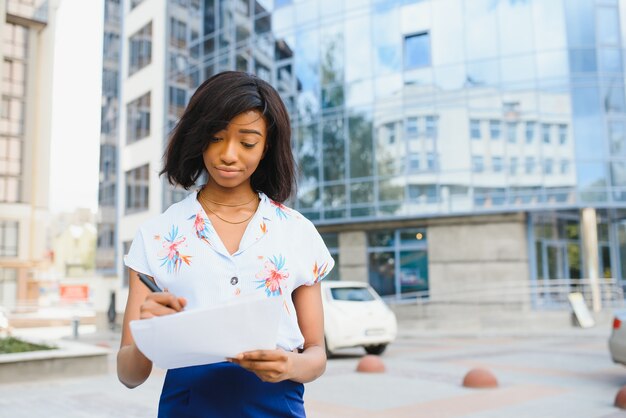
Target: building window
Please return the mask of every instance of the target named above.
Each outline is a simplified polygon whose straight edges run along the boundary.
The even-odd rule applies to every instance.
[[[490,125],[490,135],[492,140],[496,140],[500,139],[501,135],[501,122],[497,120],[490,120],[489,127]]]
[[[535,133],[535,129],[536,123],[534,122],[526,122],[525,135],[527,145],[528,144],[532,143],[534,139]]]
[[[129,38],[129,76],[133,74],[151,63],[152,37],[152,21],[145,26]]]
[[[418,118],[416,117],[408,117],[406,120],[406,130],[407,136],[418,136],[419,131],[418,130]]]
[[[385,129],[387,137],[387,140],[389,144],[394,144],[396,141],[395,124],[393,123],[388,123],[390,124],[385,124]]]
[[[563,124],[559,124],[558,128],[559,134],[559,143],[562,145],[566,143],[567,141],[567,125]]]
[[[480,125],[480,121],[478,120],[470,120],[470,138],[473,139],[479,139],[481,138]]]
[[[436,138],[437,136],[437,119],[439,119],[435,116],[426,116],[425,121],[425,133],[427,137],[432,138]]]
[[[150,135],[150,110],[151,100],[150,91],[142,96],[131,102],[127,106],[127,144],[131,144]]]
[[[517,123],[515,122],[507,122],[507,139],[509,143],[515,143],[517,140],[516,136],[517,132]]]
[[[130,0],[130,6],[131,10],[133,9],[143,2],[145,0]]]
[[[561,174],[567,174],[569,171],[569,160],[561,160],[560,169]]]
[[[20,201],[21,197],[20,188],[20,183],[22,172],[22,140],[18,137],[8,137],[0,136],[0,202],[7,202],[11,203]]]
[[[125,172],[126,186],[126,194],[125,205],[126,213],[131,213],[146,210],[149,208],[149,165],[147,164]]]
[[[174,18],[170,18],[170,45],[177,48],[183,49],[187,49],[187,26],[185,23]]]
[[[426,156],[427,158],[427,168],[429,171],[433,171],[436,170],[437,163],[436,160],[436,154],[432,152],[428,152]]]
[[[431,63],[430,38],[428,31],[411,35],[404,37],[405,63],[405,69],[410,69],[430,66]]]
[[[472,171],[476,173],[479,173],[484,171],[484,160],[483,156],[473,156],[472,159]]]
[[[516,175],[517,173],[518,158],[516,157],[512,157],[510,158],[509,169],[509,174],[512,175]]]
[[[542,124],[542,137],[543,143],[548,144],[551,142],[550,133],[551,124]]]
[[[104,32],[103,49],[103,59],[106,61],[110,61],[117,62],[119,58],[120,42],[120,38],[118,34],[110,32]]]
[[[530,174],[534,172],[535,168],[535,162],[534,157],[526,157],[525,164],[525,170],[526,174]]]
[[[553,173],[553,160],[548,158],[549,159],[544,159],[544,166],[543,168],[544,174],[549,175]]]
[[[370,285],[382,296],[393,296],[397,298],[408,297],[427,297],[427,292],[429,288],[428,273],[427,231],[423,228],[370,231],[367,235],[369,265],[368,269]]]
[[[19,223],[16,221],[2,221],[0,224],[0,257],[17,257],[18,253],[18,239]]]
[[[170,114],[174,115],[180,118],[184,112],[187,102],[186,95],[186,91],[187,90],[171,86],[169,88],[169,106]]]
[[[503,161],[502,157],[494,157],[496,156],[492,157],[492,168],[493,172],[502,172],[503,170]]]
[[[414,154],[409,154],[408,169],[410,173],[412,173],[419,172],[420,168],[420,154],[418,153],[412,153]]]

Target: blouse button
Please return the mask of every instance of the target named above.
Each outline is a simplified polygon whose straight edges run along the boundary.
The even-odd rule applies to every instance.
[[[230,281],[231,285],[236,285],[238,282],[238,277],[234,276],[235,277],[232,277]]]

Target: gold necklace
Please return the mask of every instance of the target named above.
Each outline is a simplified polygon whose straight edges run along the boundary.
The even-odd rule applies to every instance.
[[[220,216],[215,212],[209,208],[205,206],[205,208],[219,219],[223,221],[224,222],[231,224],[240,224],[244,223],[248,221],[253,217],[256,212],[257,211],[253,211],[251,215],[245,219],[244,220],[235,222],[229,221],[225,219]]]
[[[252,214],[245,219],[244,220],[235,222],[227,220],[223,218],[214,211],[210,209],[206,203],[204,203],[203,207],[214,215],[219,219],[226,223],[233,224],[235,225],[244,223],[248,221],[253,217],[256,212],[256,208],[252,213]],[[202,194],[200,194],[200,198],[203,200],[209,200]],[[254,197],[253,199],[246,203],[248,203],[248,204],[254,200]],[[239,205],[237,206],[241,206],[243,205]],[[258,199],[258,196],[254,196],[257,197]],[[257,207],[258,209],[258,204]]]
[[[228,207],[235,207],[244,206],[250,203],[256,198],[259,196],[255,195],[248,201],[244,203],[240,204],[232,204],[220,203],[212,200],[205,196],[201,193],[204,200],[208,201],[217,205]]]

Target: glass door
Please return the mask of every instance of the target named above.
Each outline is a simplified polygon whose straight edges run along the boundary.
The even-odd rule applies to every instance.
[[[542,244],[543,280],[545,286],[541,295],[546,299],[546,302],[562,302],[566,301],[567,293],[569,293],[570,281],[570,274],[567,246],[565,242],[548,240],[544,240]]]

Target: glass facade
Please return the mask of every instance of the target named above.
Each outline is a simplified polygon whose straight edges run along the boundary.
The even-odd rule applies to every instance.
[[[122,5],[119,0],[104,0],[104,19],[101,120],[98,203],[99,211],[97,230],[96,268],[101,275],[114,275],[116,268],[115,246],[117,227],[117,218],[116,213],[118,182],[117,176],[120,105],[120,82],[122,41],[121,37]]]
[[[585,278],[580,233],[566,222],[580,223],[580,208],[591,207],[598,210],[599,259],[603,275],[621,279],[626,271],[626,211],[626,106],[622,44],[626,42],[626,0],[298,0],[178,0],[167,3],[166,35],[154,34],[166,40],[165,122],[168,131],[174,127],[194,89],[205,79],[221,71],[237,69],[254,73],[276,86],[291,114],[293,151],[299,166],[298,195],[289,203],[316,224],[340,231],[343,225],[394,222],[410,219],[502,213],[526,213],[531,223],[528,234],[531,281]],[[427,228],[410,229],[400,226],[367,233],[367,260],[370,283],[383,295],[419,294],[429,289]],[[163,183],[164,207],[179,199],[182,193]],[[341,250],[336,243],[334,255],[339,259]]]

